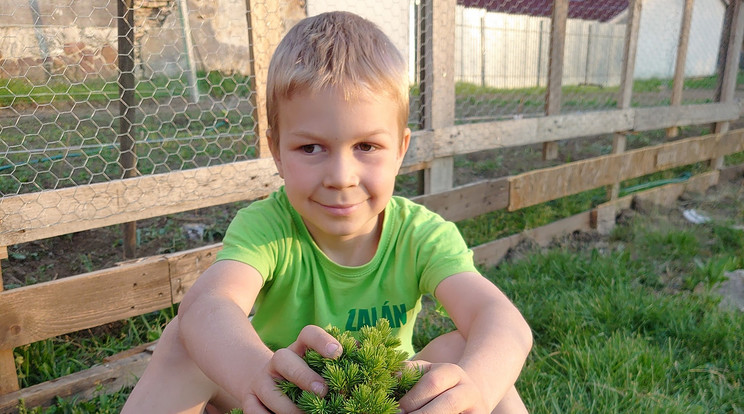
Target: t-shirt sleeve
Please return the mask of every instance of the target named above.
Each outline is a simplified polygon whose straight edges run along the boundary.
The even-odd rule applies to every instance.
[[[278,215],[277,206],[272,204],[273,200],[269,199],[259,201],[239,211],[228,227],[223,242],[223,249],[217,253],[216,260],[233,260],[248,264],[256,269],[261,275],[265,283],[272,276],[277,265],[278,250],[283,238],[282,234],[284,225],[277,219]]]
[[[435,218],[430,220],[427,224],[428,229],[420,242],[418,252],[418,266],[421,271],[419,284],[421,292],[433,294],[439,283],[448,277],[458,273],[471,271],[478,272],[473,262],[473,254],[466,244],[455,224],[444,220],[432,213]]]

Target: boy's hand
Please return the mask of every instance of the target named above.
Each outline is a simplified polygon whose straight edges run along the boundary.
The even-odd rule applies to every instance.
[[[488,413],[492,411],[486,407],[481,391],[463,369],[456,364],[446,363],[431,363],[424,361],[415,361],[415,365],[423,369],[426,373],[410,391],[400,399],[400,408],[403,413],[449,414],[458,413]]]
[[[302,413],[291,400],[280,392],[277,386],[277,379],[285,379],[308,391],[324,396],[327,391],[327,387],[322,377],[310,368],[302,358],[308,349],[313,349],[328,358],[335,358],[341,355],[342,351],[340,343],[323,329],[313,325],[304,327],[295,342],[286,348],[277,350],[263,369],[256,375],[243,399],[243,412],[248,413]]]

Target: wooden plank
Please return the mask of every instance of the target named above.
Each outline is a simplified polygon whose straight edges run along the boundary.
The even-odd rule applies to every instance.
[[[728,6],[727,12],[731,11],[731,24],[728,35],[724,37],[723,41],[729,41],[726,43],[725,64],[720,79],[720,90],[719,101],[727,103],[735,101],[735,95],[740,59],[742,41],[744,38],[744,7],[740,1],[731,1]],[[713,131],[717,133],[727,132],[730,126],[730,122],[718,122],[713,126]],[[722,169],[724,162],[723,157],[717,157],[709,161],[710,166],[715,169]]]
[[[101,394],[110,393],[117,391],[124,387],[133,386],[141,376],[151,358],[151,353],[143,352],[132,356],[111,362],[98,365],[86,370],[68,375],[61,378],[28,387],[18,391],[0,396],[0,413],[17,413],[20,399],[24,401],[26,407],[44,407],[53,405],[57,398],[87,400]]]
[[[685,0],[685,2],[678,43],[675,68],[672,91],[670,102],[672,107],[681,105],[685,74],[685,67],[693,10],[694,0]],[[678,129],[676,125],[667,129],[667,137],[676,137],[678,134]]]
[[[495,179],[482,181],[462,186],[446,192],[415,197],[412,200],[425,206],[450,221],[458,221],[474,217],[489,212],[506,208],[508,204],[508,178]]]
[[[257,153],[258,157],[271,157],[265,133],[268,129],[266,101],[266,86],[268,74],[268,69],[272,54],[281,39],[281,14],[279,8],[279,2],[266,0],[245,0],[247,15],[249,50],[252,74],[254,78],[254,87],[251,96],[251,101],[254,108],[253,117],[255,124],[254,131],[258,140]]]
[[[587,231],[591,230],[590,222],[591,212],[587,211],[549,224],[538,228],[527,230],[521,233],[472,247],[476,264],[484,266],[492,266],[498,264],[510,250],[525,241],[530,241],[540,246],[546,247],[557,237],[577,231]]]
[[[222,244],[220,243],[193,249],[188,251],[171,254],[166,256],[169,263],[171,286],[171,294],[173,303],[177,303],[181,301],[185,293],[193,284],[200,275],[214,262],[217,252],[222,249]]]
[[[720,170],[720,180],[725,181],[734,181],[739,179],[744,178],[744,163],[739,165],[726,167]]]
[[[551,21],[551,31],[549,53],[548,84],[546,94],[546,102],[545,113],[547,116],[556,115],[561,112],[562,89],[564,58],[565,41],[568,15],[569,0],[553,0],[553,7]],[[557,142],[547,142],[543,144],[543,159],[548,160],[557,158],[558,150]]]
[[[642,0],[630,0],[628,8],[628,16],[626,26],[625,39],[621,72],[619,92],[617,102],[618,109],[629,109],[631,105],[635,66],[642,4]],[[626,147],[626,131],[620,130],[613,135],[613,139],[612,154],[618,154],[624,152]],[[615,182],[607,189],[610,199],[616,199],[619,194],[619,182]]]
[[[737,103],[731,102],[727,103],[715,103],[688,105],[673,107],[636,108],[635,113],[633,129],[636,131],[643,131],[667,128],[673,126],[679,126],[692,125],[713,122],[736,120],[740,115],[741,109]]]
[[[264,197],[283,183],[277,172],[271,158],[254,160],[115,181],[0,198],[0,211],[3,215],[0,221],[0,245],[9,245],[148,218],[243,200],[249,200]]]
[[[729,3],[727,11],[730,24],[728,32],[722,38],[722,42],[725,42],[725,60],[722,73],[720,77],[719,101],[725,103],[731,102],[735,99],[736,80],[738,71],[742,40],[744,40],[744,8],[740,1],[734,1]],[[714,128],[714,132],[726,132],[730,125],[726,122],[717,122]]]
[[[589,190],[602,186],[652,173],[664,169],[685,165],[744,150],[744,130],[738,130],[724,134],[718,134],[692,138],[618,154],[604,156],[525,173],[510,178],[510,211],[518,209]]]
[[[0,395],[12,392],[18,390],[20,387],[17,375],[14,356],[12,347],[0,347]],[[0,246],[0,260],[8,258],[7,250],[7,246]],[[4,283],[2,277],[2,268],[0,262],[0,294],[4,289]]]
[[[629,109],[623,110],[598,111],[587,113],[580,113],[569,115],[565,115],[549,116],[539,119],[537,133],[539,137],[550,137],[549,139],[555,140],[596,135],[626,130],[632,128],[634,120],[634,111]]]
[[[107,269],[36,285],[27,286],[0,292],[0,349],[8,349],[63,334],[139,315],[170,306],[171,300],[167,260],[161,257],[155,257],[117,268]]]
[[[424,129],[437,129],[454,125],[455,115],[455,80],[454,76],[455,28],[456,3],[449,0],[422,0],[425,4],[423,16],[425,23],[424,43],[422,44],[425,67],[422,92],[422,97],[424,105]],[[424,193],[436,193],[451,189],[454,182],[454,161],[452,157],[437,157],[430,162],[424,174]]]

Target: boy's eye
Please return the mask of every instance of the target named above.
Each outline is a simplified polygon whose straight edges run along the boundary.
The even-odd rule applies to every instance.
[[[320,152],[321,148],[319,145],[315,144],[309,144],[307,145],[303,145],[300,149],[305,153],[309,154],[313,154],[319,152]]]
[[[358,143],[358,148],[362,151],[367,152],[371,151],[375,148],[374,147],[372,144],[366,143],[360,143],[359,145]]]

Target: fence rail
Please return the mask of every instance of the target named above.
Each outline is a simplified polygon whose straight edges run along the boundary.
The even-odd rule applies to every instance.
[[[402,172],[425,171],[428,193],[412,198],[455,222],[501,209],[515,210],[576,193],[619,183],[623,180],[694,163],[721,159],[726,155],[744,151],[744,130],[728,131],[728,123],[737,120],[744,110],[735,96],[737,67],[744,29],[744,11],[739,0],[730,2],[722,55],[726,56],[715,81],[720,87],[713,103],[631,106],[635,47],[641,0],[631,0],[619,73],[621,84],[614,107],[588,111],[562,111],[560,100],[565,72],[562,59],[549,61],[546,94],[538,98],[545,109],[524,117],[525,111],[515,112],[505,119],[457,125],[454,70],[455,2],[446,0],[422,0],[416,23],[422,44],[415,63],[421,83],[414,96],[414,121],[418,123]],[[252,29],[250,45],[256,77],[245,78],[244,89],[221,76],[215,81],[222,89],[243,90],[237,105],[228,98],[215,100],[206,112],[188,112],[199,107],[183,98],[149,101],[157,110],[134,122],[153,140],[166,139],[161,130],[144,127],[149,120],[158,120],[178,138],[198,141],[209,135],[220,120],[238,128],[233,133],[259,138],[252,152],[224,162],[204,148],[205,164],[199,164],[184,147],[162,148],[163,156],[181,158],[181,166],[191,159],[195,168],[170,171],[166,161],[146,175],[65,187],[57,184],[41,191],[6,193],[0,199],[0,259],[6,259],[8,246],[86,230],[238,201],[262,198],[282,184],[271,159],[266,156],[263,99],[247,85],[260,85],[270,51],[278,39],[279,1],[247,1],[245,21]],[[29,404],[49,405],[51,396],[85,395],[109,376],[111,388],[131,384],[148,359],[140,355],[120,359],[109,372],[100,367],[51,383],[19,390],[12,349],[21,345],[159,309],[178,303],[199,274],[211,263],[220,244],[187,251],[136,259],[114,267],[45,283],[2,291],[0,283],[0,412],[14,412],[18,398],[26,398]],[[453,157],[472,152],[537,144],[612,134],[616,137],[611,154],[452,188]],[[8,114],[0,123],[3,135],[12,131],[23,135],[22,144],[0,146],[6,155],[27,149],[25,142],[42,139],[45,127],[64,137],[56,146],[63,147],[74,141],[79,148],[110,143],[87,139],[80,130],[111,131],[118,107],[103,105],[108,124],[99,124],[92,115],[82,116],[74,129],[41,120],[41,112],[24,112],[15,100],[0,109]],[[492,265],[511,247],[528,237],[543,242],[565,231],[596,229],[603,232],[614,223],[614,212],[629,201],[612,195],[605,205],[545,227],[473,247],[478,264]],[[625,152],[623,136],[627,133],[715,123],[714,134],[682,139]],[[549,56],[562,56],[560,36],[567,36],[560,12],[552,16],[555,38],[546,39],[553,49]],[[689,180],[689,185],[699,189],[719,180],[720,161],[712,171]],[[17,166],[0,173],[0,179],[9,177],[24,183],[23,168]],[[63,115],[75,118],[79,107],[90,104],[73,100]],[[53,102],[35,107],[50,109],[53,119],[60,117]],[[678,194],[685,185],[653,193]],[[555,6],[568,8],[568,0],[555,0]],[[139,149],[149,139],[134,138]],[[103,154],[90,156],[105,164]],[[20,97],[33,101],[33,93]],[[185,111],[167,110],[180,105]],[[49,164],[47,172],[53,173],[55,166]],[[525,95],[517,100],[526,106]],[[220,105],[230,109],[223,115]],[[689,26],[680,36],[689,35]],[[684,73],[684,64],[675,69]],[[158,151],[157,144],[147,150]]]

